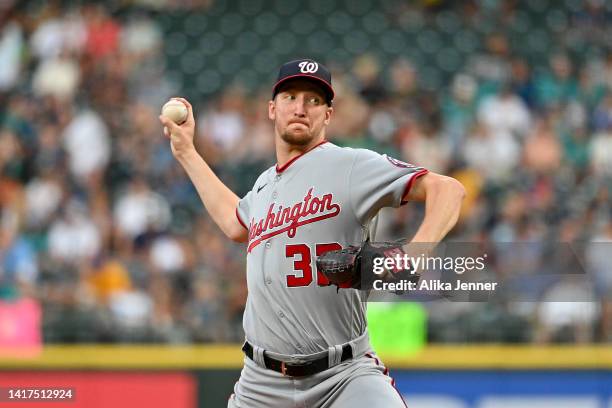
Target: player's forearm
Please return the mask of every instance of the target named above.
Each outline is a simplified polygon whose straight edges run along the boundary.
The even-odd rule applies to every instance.
[[[425,207],[426,205],[425,216],[421,225],[411,242],[436,243],[440,242],[455,225],[459,216],[462,201],[465,195],[465,191],[462,185],[454,179],[447,177],[428,186],[426,190]]]
[[[195,149],[176,155],[177,159],[188,175],[195,187],[207,211],[215,222],[227,236],[233,240],[241,242],[245,241],[247,236],[246,231],[238,221],[235,214],[236,208],[240,198],[234,193],[216,176],[212,170]]]

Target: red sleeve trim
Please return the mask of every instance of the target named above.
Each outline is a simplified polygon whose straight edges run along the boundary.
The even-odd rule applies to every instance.
[[[238,212],[238,208],[236,208],[235,213],[238,220],[241,225],[248,231],[248,227],[246,225],[241,219]]]
[[[408,201],[403,199],[407,196],[415,182],[417,178],[421,177],[429,172],[427,169],[423,169],[421,170],[415,174],[409,179],[403,194],[402,197],[401,205],[405,205]]]

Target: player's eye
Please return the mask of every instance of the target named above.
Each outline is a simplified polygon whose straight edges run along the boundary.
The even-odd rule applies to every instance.
[[[285,94],[284,99],[287,100],[292,101],[296,99],[295,95],[291,94]]]
[[[312,105],[320,105],[322,101],[321,102],[321,98],[317,97],[318,96],[308,97],[308,103]]]

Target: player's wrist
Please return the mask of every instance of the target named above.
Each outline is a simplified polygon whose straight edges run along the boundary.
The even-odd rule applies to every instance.
[[[180,148],[181,149],[174,149],[173,153],[176,159],[182,164],[186,164],[195,159],[201,159],[201,157],[193,145],[192,146]]]

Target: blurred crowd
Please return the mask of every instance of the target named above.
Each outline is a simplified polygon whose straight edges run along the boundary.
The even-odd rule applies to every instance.
[[[115,10],[101,4],[44,2],[25,8],[9,4],[0,7],[0,300],[4,303],[34,298],[41,306],[44,342],[185,342],[242,340],[241,320],[246,296],[244,248],[225,239],[203,209],[195,191],[172,155],[157,118],[160,106],[171,96],[195,93],[167,76],[168,57],[164,43],[167,34],[158,22],[158,13],[144,6]],[[500,29],[479,38],[483,45],[436,90],[421,85],[428,68],[399,53],[390,61],[366,50],[348,61],[329,60],[337,96],[327,138],[338,145],[369,148],[459,179],[468,190],[461,217],[449,239],[473,242],[523,242],[535,244],[505,265],[514,271],[544,250],[537,243],[575,242],[584,244],[587,274],[578,284],[542,291],[542,302],[483,304],[428,304],[430,341],[497,341],[501,342],[608,341],[612,338],[612,268],[606,258],[612,243],[612,66],[612,9],[595,0],[566,10],[569,28],[539,64],[524,55],[523,44],[513,43],[503,31],[517,13],[517,1],[500,1]],[[270,82],[252,90],[236,81],[205,97],[192,97],[197,123],[197,149],[222,179],[239,195],[245,194],[261,171],[274,164],[272,129],[266,114],[272,78],[283,60],[269,61]],[[409,205],[381,217],[381,236],[406,236],[418,226],[423,206]],[[489,2],[474,1],[450,10],[469,27],[478,26]],[[439,9],[398,3],[396,13],[387,15],[390,20],[416,14],[426,24]],[[584,39],[595,51],[580,59],[565,50],[569,35]],[[545,301],[555,291],[582,301],[573,303]],[[199,9],[215,2],[195,3]]]

